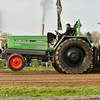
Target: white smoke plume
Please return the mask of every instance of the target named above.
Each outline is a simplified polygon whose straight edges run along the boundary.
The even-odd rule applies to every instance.
[[[45,21],[47,16],[50,12],[53,7],[53,0],[41,0],[40,4],[42,7],[42,23],[43,25]]]

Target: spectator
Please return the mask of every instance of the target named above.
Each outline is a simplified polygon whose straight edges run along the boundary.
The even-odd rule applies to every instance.
[[[3,52],[5,47],[3,43],[2,45],[2,51],[3,49]]]
[[[1,49],[2,53],[4,50],[3,46]]]

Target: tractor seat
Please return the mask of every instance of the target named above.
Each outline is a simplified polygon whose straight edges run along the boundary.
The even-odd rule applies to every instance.
[[[72,29],[72,36],[74,36],[76,32],[76,26],[78,22],[77,20],[76,23],[75,23],[73,28]]]

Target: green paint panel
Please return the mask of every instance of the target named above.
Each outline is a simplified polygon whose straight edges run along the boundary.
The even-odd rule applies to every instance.
[[[21,49],[34,50],[47,50],[48,49],[47,36],[8,36],[7,39],[8,49]]]
[[[7,36],[7,47],[10,48],[14,49],[14,36]]]

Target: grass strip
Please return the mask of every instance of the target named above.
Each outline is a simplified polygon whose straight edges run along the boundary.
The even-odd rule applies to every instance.
[[[37,68],[33,67],[34,68],[30,67],[26,67],[22,70],[20,71],[56,71],[54,68],[50,68],[40,67]],[[0,69],[0,71],[13,71],[10,69]]]
[[[57,88],[51,87],[53,88],[47,87],[14,87],[16,88],[11,87],[9,88],[0,88],[0,95],[8,95],[10,97],[44,97],[59,96],[84,96],[95,95],[100,94],[100,87],[77,87],[71,88],[65,87],[67,88],[59,87],[55,87]]]

